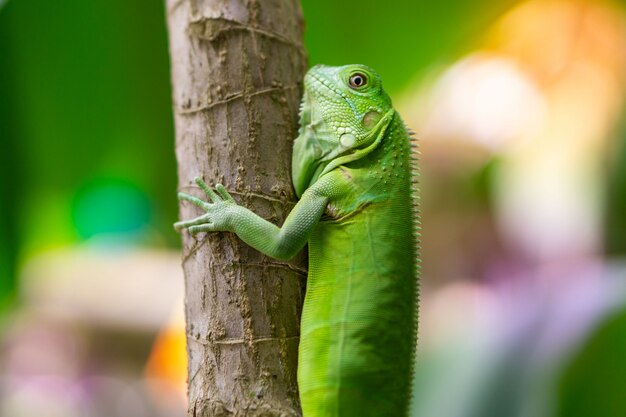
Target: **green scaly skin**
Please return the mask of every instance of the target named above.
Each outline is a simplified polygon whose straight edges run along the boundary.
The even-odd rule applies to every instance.
[[[279,259],[290,259],[309,242],[309,274],[301,324],[298,378],[303,417],[333,417],[402,416],[408,413],[417,324],[417,238],[416,194],[413,183],[416,174],[411,155],[411,139],[376,73],[361,64],[339,67],[316,66],[306,74],[299,135],[294,144],[292,171],[295,190],[301,198],[280,229],[235,202],[223,186],[218,184],[215,192],[199,179],[195,182],[206,192],[211,204],[181,192],[178,196],[204,209],[207,213],[193,220],[176,223],[176,229],[187,228],[191,233],[221,231],[235,232],[243,241],[267,255]]]

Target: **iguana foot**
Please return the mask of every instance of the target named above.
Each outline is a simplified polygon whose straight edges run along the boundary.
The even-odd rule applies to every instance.
[[[174,224],[174,228],[178,231],[182,229],[187,228],[192,235],[200,232],[229,231],[231,221],[232,208],[237,206],[235,201],[222,184],[217,184],[214,192],[201,178],[197,177],[193,180],[205,193],[209,201],[205,201],[191,195],[182,192],[178,194],[179,200],[184,200],[188,201],[204,210],[206,213],[193,219],[185,221],[181,221]]]

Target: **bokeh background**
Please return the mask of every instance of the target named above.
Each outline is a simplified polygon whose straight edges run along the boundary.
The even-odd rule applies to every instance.
[[[310,64],[366,63],[380,72],[397,108],[421,140],[423,259],[420,335],[413,415],[417,417],[622,417],[626,415],[626,18],[626,3],[605,1],[543,0],[357,1],[303,0]],[[179,240],[170,225],[177,219],[176,180],[167,41],[163,3],[145,0],[70,1],[0,0],[0,417],[185,416],[185,368]]]

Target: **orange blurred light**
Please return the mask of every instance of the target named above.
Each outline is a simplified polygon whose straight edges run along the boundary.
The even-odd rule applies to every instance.
[[[146,366],[145,372],[150,390],[156,400],[163,403],[177,403],[182,400],[186,402],[187,374],[187,362],[186,341],[184,319],[182,314],[183,308],[180,304],[176,309],[176,313],[167,325],[162,328],[156,339]]]

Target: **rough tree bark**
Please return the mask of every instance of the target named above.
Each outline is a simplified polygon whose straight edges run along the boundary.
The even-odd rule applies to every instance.
[[[191,179],[200,174],[208,184],[223,183],[239,203],[277,224],[281,224],[295,202],[290,179],[290,156],[297,125],[297,111],[301,94],[301,83],[306,67],[306,56],[302,43],[303,21],[299,0],[167,0],[179,182],[179,189],[205,198]],[[306,272],[304,254],[290,262],[280,262],[261,255],[229,233],[202,234],[195,238],[183,232],[183,267],[185,272],[189,399],[188,415],[195,417],[222,416],[291,416],[300,414],[297,396],[296,367],[300,311],[303,298]],[[188,219],[200,214],[196,206],[181,204],[181,218]]]

